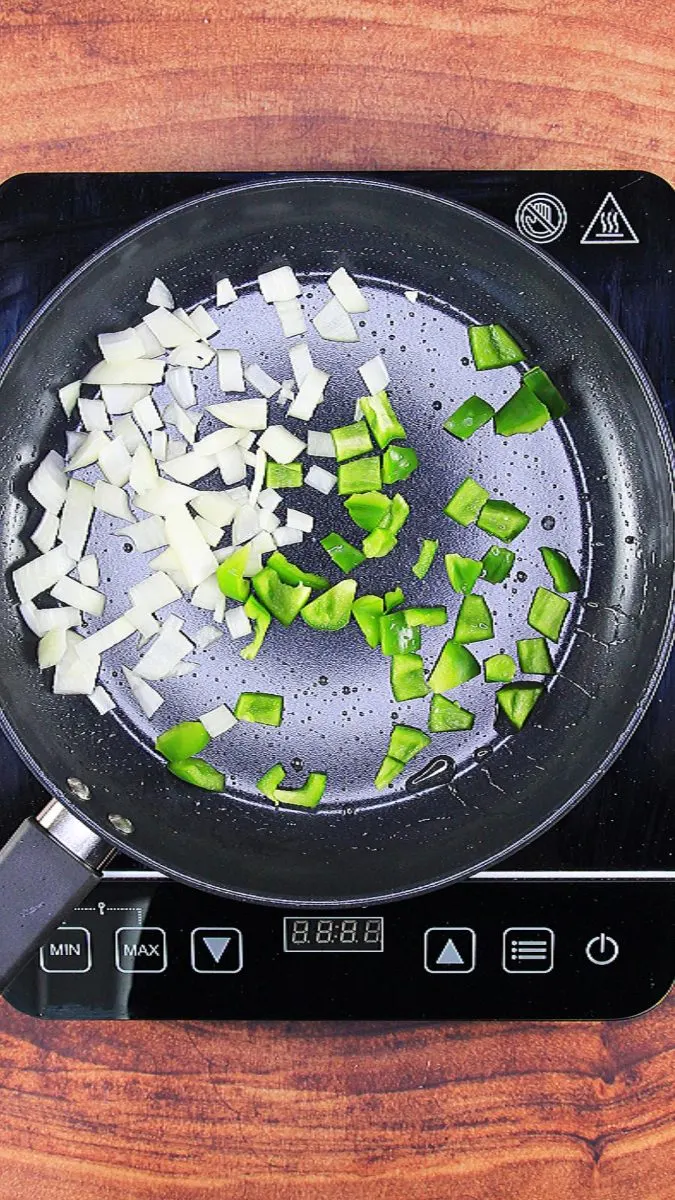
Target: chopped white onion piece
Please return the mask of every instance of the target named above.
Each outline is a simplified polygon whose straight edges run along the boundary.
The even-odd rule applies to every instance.
[[[194,308],[190,314],[191,321],[202,339],[207,339],[219,332],[219,326],[212,318],[203,305],[199,305]]]
[[[94,509],[95,497],[95,489],[83,481],[72,479],[69,482],[66,500],[62,513],[59,528],[59,537],[71,557],[77,561],[82,557],[87,540]]]
[[[221,307],[226,306],[236,301],[237,295],[235,290],[228,276],[217,281],[216,286],[216,306]]]
[[[234,427],[225,427],[205,436],[194,444],[194,454],[212,456],[238,443],[241,436],[241,429]]]
[[[121,331],[99,334],[97,339],[102,356],[107,362],[118,363],[141,358],[145,356],[145,349],[143,343],[134,328],[127,328]]]
[[[109,483],[122,488],[129,480],[132,460],[121,438],[114,438],[103,447],[99,456],[99,467]]]
[[[140,634],[140,646],[144,644],[159,632],[161,627],[159,622],[151,611],[135,606],[128,610],[123,614],[126,618]]]
[[[254,453],[246,450],[247,451],[243,451],[243,459],[246,466],[254,468],[256,464],[256,457]]]
[[[132,608],[153,613],[168,604],[180,598],[180,591],[171,578],[163,572],[160,571],[129,587],[129,595]]]
[[[259,447],[256,451],[254,457],[254,473],[250,488],[250,503],[255,506],[257,503],[264,483],[266,468],[267,456],[264,450]]]
[[[72,570],[76,562],[68,553],[64,545],[60,544],[49,551],[15,569],[12,575],[13,583],[21,604],[31,600],[41,593],[49,589]]]
[[[220,421],[225,424],[249,431],[254,430],[263,430],[267,427],[268,413],[267,399],[250,400],[232,401],[207,406],[208,411]]]
[[[333,489],[337,482],[337,476],[316,465],[312,465],[307,473],[305,477],[305,484],[327,496]]]
[[[149,684],[124,665],[122,669],[133,696],[146,717],[150,719],[164,702],[163,697]]]
[[[223,535],[223,530],[218,526],[198,515],[194,518],[197,528],[199,529],[207,543],[212,548],[218,546],[222,539]]]
[[[196,394],[189,367],[184,366],[170,366],[167,370],[165,380],[175,401],[181,408],[186,409],[193,407],[196,403]]]
[[[151,396],[148,394],[140,400],[135,403],[132,410],[134,419],[142,430],[149,435],[154,430],[162,429],[163,421]]]
[[[143,442],[136,450],[130,463],[129,482],[134,492],[144,494],[157,486],[159,481],[159,475],[155,461],[148,446]]]
[[[216,456],[218,465],[223,482],[227,485],[234,484],[246,478],[246,467],[242,452],[238,446],[234,446],[220,452]]]
[[[181,631],[167,621],[162,627],[159,636],[140,659],[135,668],[135,673],[142,678],[155,681],[163,678],[183,659],[194,650],[193,645]]]
[[[269,426],[261,436],[258,445],[263,450],[276,462],[286,465],[296,459],[305,448],[305,443],[281,426]]]
[[[296,393],[295,385],[293,380],[283,382],[277,398],[278,403],[285,404],[292,400]]]
[[[67,418],[69,419],[79,399],[80,393],[81,381],[77,380],[58,389],[58,397]]]
[[[129,454],[133,455],[138,446],[143,444],[143,437],[131,414],[127,414],[112,421],[112,426],[113,436],[121,438]]]
[[[244,431],[240,430],[240,435],[237,443],[242,451],[250,450],[254,444],[256,440],[257,433],[252,431]]]
[[[146,385],[127,385],[101,386],[101,397],[110,416],[117,416],[131,412],[135,403],[146,395],[148,390]]]
[[[197,648],[202,650],[206,648],[222,637],[222,631],[212,626],[207,625],[200,628],[194,635],[194,641]]]
[[[85,432],[77,431],[66,431],[66,444],[67,448],[66,455],[67,459],[72,458],[75,453],[82,445],[88,436]],[[115,424],[113,421],[113,428]]]
[[[214,551],[216,559],[219,564],[226,560],[237,548],[231,545],[229,546],[221,547]]]
[[[258,506],[261,508],[273,513],[281,502],[283,498],[279,492],[272,488],[267,488],[260,492],[258,499]]]
[[[70,472],[84,468],[98,462],[100,455],[105,449],[109,440],[104,431],[94,431],[86,435],[84,440],[78,448],[66,466],[66,471]]]
[[[166,474],[184,484],[191,484],[216,470],[218,465],[215,456],[201,455],[190,452],[164,464],[163,469]]]
[[[190,444],[195,443],[197,427],[202,414],[198,414],[193,420],[177,403],[173,402],[166,406],[164,412],[164,416],[165,420],[174,425],[177,430],[186,441]]]
[[[181,569],[187,579],[189,590],[193,589],[216,570],[217,564],[209,545],[186,507],[176,506],[168,512],[166,519],[166,530],[169,547],[174,550],[179,559]]]
[[[339,267],[327,280],[328,286],[345,310],[350,314],[362,313],[369,310],[369,304],[363,293],[354,280],[348,273],[344,267]]]
[[[145,384],[149,386],[159,384],[162,380],[164,372],[164,362],[159,359],[136,359],[123,363],[109,363],[103,360],[98,363],[87,373],[82,382],[86,384],[102,386],[107,385],[128,385]]]
[[[222,528],[228,525],[232,522],[238,506],[225,491],[203,491],[198,494],[189,504],[199,516],[213,525]]]
[[[70,630],[68,636],[68,644],[66,652],[56,665],[52,689],[54,694],[65,695],[74,695],[78,694],[91,695],[95,688],[100,663],[100,659],[94,655],[80,657],[77,652],[77,645],[81,639]]]
[[[190,313],[189,315],[183,307],[176,307],[174,315],[178,318],[185,324],[188,329],[194,333],[197,333],[200,337],[197,327],[193,321]]]
[[[68,482],[64,469],[64,461],[61,455],[54,450],[50,450],[40,463],[28,483],[28,491],[33,497],[46,511],[56,515],[62,510],[66,496]]]
[[[46,510],[34,532],[30,535],[30,539],[40,552],[44,554],[51,550],[55,543],[58,532],[59,524],[59,519],[57,515]]]
[[[232,711],[224,704],[202,714],[198,717],[211,738],[216,738],[227,732],[235,726],[238,722]]]
[[[312,457],[336,458],[336,451],[332,436],[329,432],[325,432],[313,430],[308,430],[307,435],[308,440],[307,451],[308,455]]]
[[[56,628],[71,628],[81,623],[82,615],[76,608],[62,606],[46,609],[38,609],[32,600],[27,600],[19,606],[20,613],[26,625],[36,636],[41,637],[50,630]]]
[[[153,515],[166,516],[173,506],[186,504],[199,494],[197,490],[170,480],[160,479],[157,485],[148,491],[135,495],[134,506],[145,512]]]
[[[300,544],[303,540],[303,533],[299,530],[285,526],[279,528],[271,534],[277,547],[283,547],[295,544]]]
[[[170,309],[174,308],[175,302],[172,294],[168,287],[161,279],[156,277],[151,284],[146,299],[148,303],[154,306],[160,306]]]
[[[310,351],[307,342],[303,341],[292,345],[289,349],[289,357],[296,384],[300,387],[306,376],[312,368],[313,364]]]
[[[216,353],[217,360],[219,387],[223,392],[245,392],[245,384],[241,354],[238,349],[218,349]]]
[[[100,715],[104,715],[116,708],[116,704],[110,695],[103,686],[99,684],[88,697]]]
[[[281,523],[279,518],[274,512],[264,509],[259,509],[259,518],[261,531],[272,532],[278,528]]]
[[[165,461],[169,462],[183,455],[188,451],[185,442],[169,439],[167,442],[167,447]]]
[[[309,513],[289,507],[287,510],[286,519],[287,525],[292,528],[298,529],[307,533],[311,533],[314,526],[314,519]]]
[[[88,587],[69,577],[63,577],[52,588],[50,594],[56,599],[65,604],[79,609],[83,612],[95,616],[102,616],[107,598],[99,591]]]
[[[195,590],[191,598],[191,604],[195,607],[206,610],[213,611],[221,597],[224,599],[223,595],[219,587],[216,574],[214,573],[200,584]]]
[[[347,313],[335,296],[312,318],[312,322],[320,336],[326,340],[338,342],[354,342],[359,340],[359,335],[348,312]]]
[[[102,400],[80,397],[78,404],[79,411],[83,426],[87,431],[106,430],[110,429],[110,421],[105,405]]]
[[[200,341],[177,347],[170,351],[167,361],[169,365],[174,365],[202,369],[211,363],[215,357],[215,351],[203,342]]]
[[[273,552],[276,544],[269,530],[262,530],[250,541],[249,548],[251,554],[261,555]]]
[[[258,283],[264,299],[267,303],[275,303],[293,299],[301,294],[301,288],[290,266],[283,266],[258,275]]]
[[[172,548],[168,547],[163,552],[152,559],[149,563],[150,570],[154,572],[165,572],[172,577],[180,570],[180,560]]]
[[[151,358],[155,358],[164,354],[164,348],[146,324],[142,321],[133,327],[144,346],[144,357]]]
[[[295,397],[289,406],[288,415],[294,418],[307,421],[311,419],[317,406],[324,399],[324,391],[329,378],[329,373],[313,366],[303,380]]]
[[[55,666],[64,656],[68,648],[66,630],[62,627],[57,627],[43,634],[38,644],[38,666],[41,671]]]
[[[250,636],[252,629],[251,623],[245,611],[243,606],[237,606],[226,611],[225,616],[225,623],[232,639],[237,640],[243,637]]]
[[[165,430],[152,430],[150,437],[150,447],[152,456],[156,461],[161,462],[165,461],[167,454],[168,435]]]
[[[89,587],[98,588],[100,583],[100,574],[98,560],[95,554],[90,554],[80,559],[77,568],[77,572],[80,582]]]
[[[274,306],[280,321],[284,337],[290,337],[303,334],[306,329],[305,319],[298,298],[292,298],[284,301],[277,301]]]
[[[102,480],[97,480],[94,489],[94,507],[115,517],[128,521],[132,521],[132,515],[129,506],[127,494],[123,489],[110,484]]]
[[[260,530],[260,523],[257,509],[250,505],[243,505],[238,509],[233,521],[231,539],[232,546],[241,545],[251,540]]]
[[[143,318],[144,323],[148,326],[161,345],[167,349],[199,340],[199,336],[194,328],[174,313],[163,307],[158,307]]]
[[[221,624],[224,620],[226,605],[226,597],[221,592],[214,605],[213,616],[213,620]]]
[[[264,397],[269,399],[279,391],[281,384],[256,364],[252,363],[245,369],[244,374],[246,380],[261,393]]]
[[[99,655],[124,641],[136,632],[135,626],[124,616],[120,616],[104,626],[78,643],[77,651],[81,656],[93,654]]]
[[[166,673],[165,678],[170,679],[178,678],[193,672],[195,663],[179,662],[176,666]]]
[[[390,377],[386,366],[382,357],[378,355],[364,363],[358,370],[366,387],[371,395],[374,395],[387,387],[390,381]]]
[[[148,552],[167,545],[167,541],[164,520],[159,516],[155,515],[123,527],[115,531],[116,535],[127,538],[132,542],[136,551],[141,552]]]
[[[419,294],[418,290],[407,290],[403,292],[405,297],[411,304],[417,302]]]

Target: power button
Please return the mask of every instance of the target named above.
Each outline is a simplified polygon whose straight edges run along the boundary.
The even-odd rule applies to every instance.
[[[609,965],[615,961],[619,953],[619,945],[616,939],[603,932],[590,939],[586,946],[585,952],[588,959],[592,964],[601,966]]]

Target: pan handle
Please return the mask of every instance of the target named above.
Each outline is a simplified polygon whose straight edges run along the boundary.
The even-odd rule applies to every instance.
[[[100,878],[100,871],[115,853],[110,845],[56,800],[51,800],[37,817],[26,819],[0,852],[0,993],[76,904],[94,888]]]

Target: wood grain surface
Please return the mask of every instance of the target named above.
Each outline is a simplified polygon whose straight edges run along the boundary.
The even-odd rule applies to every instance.
[[[675,1139],[675,1003],[671,1000],[643,1018],[611,1025],[252,1025],[39,1023],[0,1005],[0,1200],[235,1200],[585,1200],[672,1200]],[[632,167],[675,178],[674,53],[671,6],[625,0],[453,4],[440,0],[271,0],[228,2],[25,0],[0,6],[0,176],[38,170],[361,168],[483,168]]]

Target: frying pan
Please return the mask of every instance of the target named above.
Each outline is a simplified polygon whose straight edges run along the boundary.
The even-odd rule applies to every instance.
[[[550,825],[583,796],[625,744],[655,690],[673,635],[673,450],[659,403],[636,357],[599,307],[560,267],[503,226],[468,208],[388,183],[324,177],[279,179],[206,194],[157,216],[123,236],[78,269],[41,307],[8,355],[0,374],[0,449],[2,504],[0,611],[2,728],[54,799],[39,819],[26,822],[0,856],[1,985],[94,882],[112,846],[184,882],[237,898],[312,908],[387,900],[442,886],[494,862]],[[495,617],[496,636],[485,653],[513,649],[513,639],[529,635],[525,618],[534,586],[546,583],[538,548],[543,543],[565,549],[580,566],[585,590],[574,602],[556,657],[556,672],[526,729],[516,736],[495,723],[492,691],[478,680],[464,687],[461,701],[477,715],[473,731],[439,737],[403,780],[379,795],[371,784],[394,720],[425,724],[424,702],[393,704],[385,660],[366,646],[356,627],[320,637],[300,623],[272,630],[256,663],[244,664],[226,638],[205,652],[195,673],[162,686],[167,700],[152,721],[143,720],[125,688],[121,667],[137,654],[125,643],[107,656],[102,678],[119,707],[102,719],[84,697],[55,697],[35,664],[35,640],[21,623],[10,579],[36,520],[25,489],[36,459],[63,442],[64,422],[54,389],[82,375],[98,355],[95,334],[139,320],[141,299],[154,275],[163,277],[183,304],[212,303],[215,279],[227,273],[242,291],[236,306],[217,314],[224,328],[214,345],[236,345],[278,379],[290,374],[275,315],[256,296],[257,273],[289,261],[301,279],[310,316],[326,300],[326,275],[343,263],[369,291],[371,310],[359,319],[360,342],[344,347],[310,336],[316,359],[332,374],[322,429],[351,421],[360,383],[355,368],[377,352],[386,356],[397,409],[422,460],[417,476],[399,488],[413,503],[396,555],[365,564],[358,574],[361,591],[380,591],[400,581],[409,603],[447,603],[455,615],[441,563],[420,583],[409,573],[422,536],[440,536],[443,550],[482,555],[488,542],[478,529],[461,530],[441,515],[445,500],[468,473],[530,514],[531,522],[516,544],[518,568],[503,585],[483,587]],[[476,373],[468,357],[467,323],[504,322],[534,361],[548,369],[570,401],[570,415],[528,438],[497,439],[488,429],[460,446],[439,430],[448,410],[474,391],[497,406],[516,386],[518,370]],[[242,689],[283,692],[287,713],[279,731],[241,725],[209,748],[209,758],[227,774],[226,795],[199,793],[171,777],[151,746],[158,731],[225,701],[232,704]],[[127,586],[148,572],[141,556],[128,554],[112,519],[99,521],[92,548],[100,558],[109,621],[127,606]],[[273,808],[255,791],[255,779],[276,760],[301,780],[309,769],[326,769],[330,784],[321,808],[312,812]],[[320,536],[332,529],[354,536],[338,499],[305,494]],[[302,565],[324,571],[326,556],[314,539],[302,548]],[[197,382],[200,404],[219,397],[212,367]],[[448,630],[425,632],[424,654],[431,664]],[[186,621],[188,634],[205,620],[195,611]],[[402,294],[412,287],[420,293],[416,304]]]

